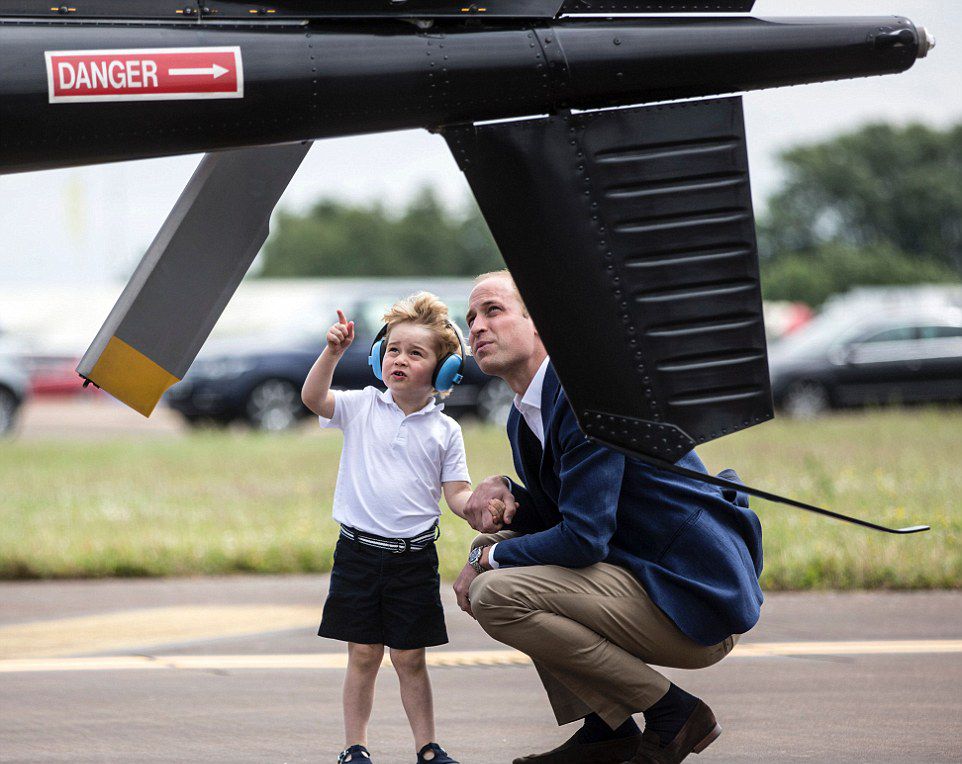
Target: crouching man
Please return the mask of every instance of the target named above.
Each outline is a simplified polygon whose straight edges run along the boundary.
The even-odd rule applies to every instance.
[[[586,440],[580,429],[534,325],[507,270],[479,277],[471,293],[467,318],[471,346],[481,370],[504,379],[516,394],[507,427],[519,484],[496,475],[482,481],[467,505],[466,516],[477,530],[492,531],[476,538],[468,562],[454,586],[460,605],[494,638],[529,655],[537,668],[559,725],[583,719],[579,732],[552,751],[516,758],[515,764],[678,762],[710,745],[722,730],[706,703],[675,685],[650,665],[697,669],[717,664],[758,620],[763,597],[757,581],[762,567],[761,527],[744,496],[663,471]],[[677,462],[684,467],[705,471],[694,450]],[[505,503],[503,518],[490,511],[493,498]],[[632,714],[644,715],[643,733]]]

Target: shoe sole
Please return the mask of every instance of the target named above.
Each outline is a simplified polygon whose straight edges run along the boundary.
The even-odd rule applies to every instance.
[[[720,736],[723,728],[717,723],[708,735],[692,748],[692,753],[699,754]]]

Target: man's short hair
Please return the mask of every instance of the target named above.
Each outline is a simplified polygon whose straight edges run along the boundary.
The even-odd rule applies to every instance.
[[[506,279],[509,283],[512,291],[520,306],[524,315],[527,316],[528,312],[523,299],[509,270],[504,269],[488,272],[478,275],[473,282],[475,286],[484,280],[497,277]]]

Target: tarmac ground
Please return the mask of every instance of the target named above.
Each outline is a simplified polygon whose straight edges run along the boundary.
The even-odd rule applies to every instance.
[[[0,583],[0,762],[333,762],[342,746],[340,690],[347,656],[342,644],[315,637],[328,580],[321,576]],[[769,594],[759,623],[719,665],[699,671],[666,670],[672,680],[706,700],[725,729],[721,737],[696,759],[700,762],[962,762],[962,592]],[[448,584],[442,588],[451,643],[429,651],[439,742],[465,764],[501,764],[520,754],[549,749],[573,733],[575,726],[556,728],[535,671],[525,657],[488,638],[456,605]],[[186,427],[173,411],[160,408],[149,421],[100,395],[83,401],[27,403],[17,432],[20,439],[184,438]],[[380,673],[369,745],[378,764],[414,763],[413,744],[400,702],[395,674],[387,665]]]
[[[320,576],[0,583],[0,762],[333,762],[342,746],[340,691],[346,657],[343,645],[314,636],[328,580]],[[769,594],[760,623],[718,666],[698,671],[667,670],[674,682],[707,700],[725,730],[698,762],[962,762],[962,592]],[[451,644],[429,650],[439,741],[465,764],[510,762],[514,756],[552,747],[573,733],[574,725],[559,730],[554,723],[535,672],[525,657],[488,638],[457,606],[447,584],[443,592]],[[378,764],[415,761],[394,672],[386,665],[379,677],[369,745]]]

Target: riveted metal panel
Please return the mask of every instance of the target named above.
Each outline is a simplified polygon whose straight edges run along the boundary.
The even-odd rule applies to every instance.
[[[66,3],[53,3],[41,0],[5,0],[0,13],[5,16],[135,19],[143,18],[196,20],[203,19],[245,19],[264,20],[286,18],[312,19],[335,18],[486,18],[490,17],[525,18],[553,18],[559,14],[562,0],[488,0],[481,2],[458,0],[268,0],[264,2],[251,2],[243,0],[88,0],[76,0]]]
[[[343,18],[521,18],[553,18],[563,14],[608,15],[622,13],[651,13],[655,14],[745,12],[752,10],[754,0],[552,0],[486,0],[480,3],[469,0],[273,0],[266,2],[250,2],[245,0],[77,0],[67,3],[52,3],[47,0],[4,0],[3,16],[98,18],[132,19],[143,18],[196,20],[200,19]]]
[[[772,413],[753,214],[740,98],[729,98],[663,106],[563,115],[519,122],[451,128],[444,133],[470,184],[542,336],[583,429],[591,435],[647,455],[675,459],[695,445],[767,420]]]
[[[565,0],[562,10],[563,14],[584,14],[657,13],[671,14],[678,13],[697,13],[750,12],[756,0]]]

